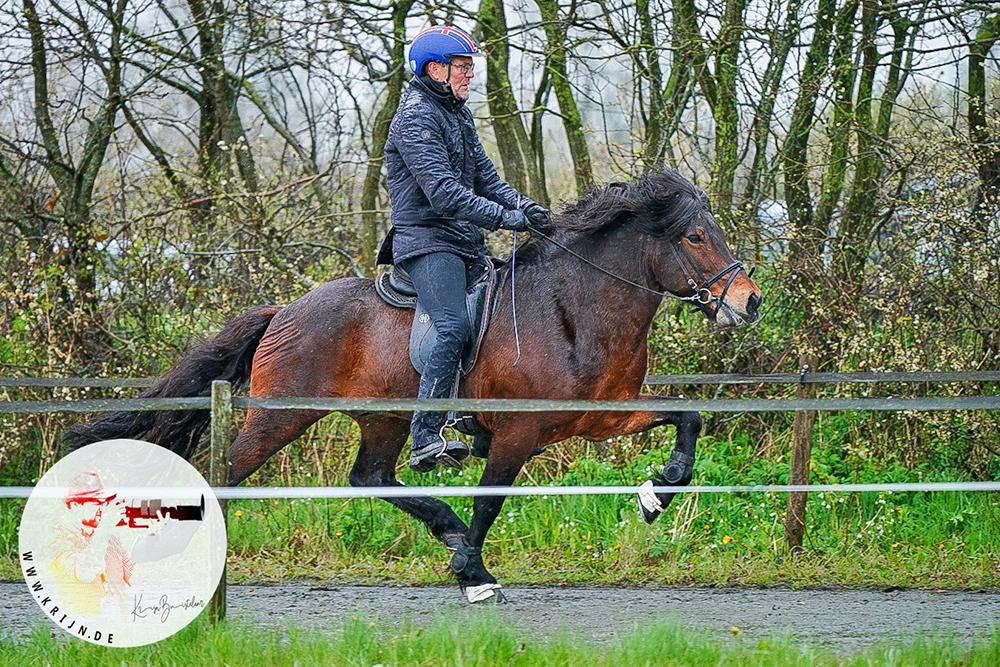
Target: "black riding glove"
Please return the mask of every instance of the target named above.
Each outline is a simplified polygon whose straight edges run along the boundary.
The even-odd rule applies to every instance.
[[[515,209],[508,209],[503,212],[499,228],[514,231],[527,231],[529,227],[529,220],[523,211]]]
[[[539,204],[527,198],[525,203],[520,209],[524,212],[532,227],[545,231],[549,229],[551,225],[551,215],[550,211]]]

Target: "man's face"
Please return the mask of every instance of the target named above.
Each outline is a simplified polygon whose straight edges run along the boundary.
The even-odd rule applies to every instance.
[[[432,62],[428,64],[428,72],[432,79],[446,83],[452,92],[455,98],[461,101],[467,101],[470,95],[469,90],[469,84],[474,77],[473,62],[472,58],[467,56],[456,56],[452,59],[450,69],[447,63]]]
[[[98,502],[82,502],[72,504],[71,508],[77,521],[79,521],[81,532],[85,537],[90,537],[100,522],[102,515],[102,503]]]

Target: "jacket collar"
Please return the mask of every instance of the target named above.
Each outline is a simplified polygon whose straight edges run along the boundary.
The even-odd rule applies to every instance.
[[[424,76],[416,76],[411,81],[410,86],[420,91],[440,105],[448,111],[454,111],[459,109],[466,103],[454,97],[450,90],[445,89],[435,82],[428,83]]]

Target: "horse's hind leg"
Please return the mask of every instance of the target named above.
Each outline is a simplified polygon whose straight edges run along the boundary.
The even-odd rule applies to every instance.
[[[384,486],[403,487],[395,478],[395,464],[410,432],[409,421],[394,416],[374,414],[355,418],[361,429],[361,440],[359,452],[349,477],[352,486]],[[384,500],[424,523],[433,535],[449,546],[467,532],[468,528],[449,505],[439,499],[427,497],[391,497]]]
[[[229,484],[235,486],[243,481],[263,465],[265,461],[282,448],[299,437],[310,426],[328,413],[320,411],[278,410],[265,410],[258,409],[249,411],[245,424],[230,448],[230,466]]]

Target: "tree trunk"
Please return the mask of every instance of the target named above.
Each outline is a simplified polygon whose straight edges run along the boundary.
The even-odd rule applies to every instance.
[[[223,47],[223,37],[225,25],[225,9],[219,0],[188,0],[188,5],[197,33],[200,59],[201,90],[199,100],[199,179],[204,184],[214,184],[228,176],[229,166],[229,152],[226,147],[228,121],[226,109],[226,86]]]
[[[968,75],[968,110],[967,114],[970,140],[979,178],[979,185],[973,207],[973,220],[985,231],[987,222],[1000,206],[1000,136],[992,135],[987,119],[987,78],[985,65],[986,57],[1000,38],[1000,11],[983,20],[969,46]]]
[[[550,78],[552,87],[558,102],[573,164],[577,195],[582,196],[593,184],[591,161],[581,117],[568,76],[567,53],[566,39],[567,33],[566,23],[559,15],[558,0],[535,0],[540,11],[547,40],[547,50],[546,65]]]
[[[788,6],[784,25],[772,41],[769,60],[763,79],[762,98],[757,106],[752,127],[754,154],[747,180],[747,186],[744,194],[742,207],[752,224],[750,236],[753,242],[752,255],[759,260],[761,256],[761,231],[756,212],[766,187],[765,183],[773,179],[773,174],[766,176],[775,169],[768,156],[768,145],[774,108],[790,51],[800,28],[801,18],[799,14],[801,7],[801,0],[790,0]]]
[[[59,142],[59,135],[50,114],[47,54],[44,31],[33,0],[25,0],[23,12],[27,24],[32,47],[31,64],[34,83],[34,103],[35,119],[47,159],[46,168],[60,194],[53,207],[61,214],[67,245],[62,261],[65,271],[57,288],[68,308],[77,315],[79,324],[69,330],[77,336],[85,363],[95,362],[106,355],[110,342],[101,324],[102,318],[98,293],[98,277],[102,259],[95,246],[96,236],[91,210],[94,189],[115,125],[115,119],[121,106],[122,24],[127,1],[119,0],[105,13],[110,25],[107,57],[101,70],[106,90],[101,104],[88,122],[82,149],[75,165],[69,152],[64,152]],[[92,41],[88,46],[96,48]]]
[[[664,95],[663,71],[660,63],[658,46],[654,32],[649,0],[636,0],[636,11],[639,19],[641,46],[645,56],[645,62],[640,74],[646,79],[649,98],[649,107],[646,115],[645,132],[645,142],[641,158],[644,166],[648,168],[657,164],[663,152],[663,143],[670,140],[665,136],[668,120]]]
[[[990,225],[1000,207],[1000,136],[992,134],[987,119],[987,80],[985,66],[986,57],[1000,39],[1000,11],[989,17],[985,17],[969,46],[968,83],[968,115],[969,137],[979,179],[976,195],[973,204],[972,219],[977,237],[984,240],[990,238]],[[995,325],[987,317],[981,329],[983,359],[997,359],[1000,355],[1000,333]],[[985,260],[987,271],[986,284],[996,286],[1000,281],[1000,264],[995,254]]]
[[[726,0],[723,18],[717,45],[715,68],[716,92],[713,114],[715,122],[715,144],[712,174],[712,192],[716,215],[725,223],[732,223],[735,179],[740,141],[739,117],[737,93],[737,80],[739,71],[738,58],[743,30],[743,21],[747,0]]]
[[[405,77],[406,21],[414,0],[403,0],[392,5],[393,39],[390,59],[392,70],[387,82],[384,101],[375,119],[368,148],[369,158],[364,180],[361,199],[362,213],[361,235],[362,243],[360,264],[374,273],[383,216],[377,213],[378,199],[385,148],[391,122],[400,103]]]
[[[853,108],[853,93],[856,76],[853,59],[854,50],[853,46],[854,20],[860,0],[848,0],[838,13],[835,28],[835,44],[832,59],[832,77],[835,96],[830,128],[828,133],[829,149],[827,165],[815,214],[815,229],[829,231],[836,206],[842,194],[848,166]]]
[[[478,17],[483,37],[483,45],[488,57],[485,61],[487,98],[491,117],[491,124],[495,135],[505,180],[520,192],[525,193],[537,201],[543,198],[537,187],[538,180],[537,169],[530,143],[512,87],[509,75],[509,46],[503,0],[482,0]]]
[[[907,42],[918,23],[910,21],[894,10],[888,12],[894,35],[894,42],[887,74],[877,116],[873,116],[874,83],[880,59],[876,45],[883,9],[875,0],[862,0],[862,33],[860,46],[862,50],[862,68],[855,111],[858,153],[851,193],[846,205],[834,250],[833,263],[838,272],[844,293],[852,303],[861,293],[865,267],[877,227],[875,221],[879,219],[879,197],[884,169],[884,161],[881,148],[887,142],[896,101],[909,69],[903,67],[904,54],[913,50],[907,48]]]
[[[813,126],[816,104],[824,79],[832,33],[832,21],[828,20],[834,15],[837,0],[820,0],[818,11],[819,18],[814,29],[813,40],[800,78],[798,95],[795,103],[783,149],[784,192],[791,225],[793,255],[798,251],[805,260],[821,253],[825,232],[815,229],[809,182],[808,152],[809,138]]]
[[[531,191],[539,195],[536,200],[544,206],[550,206],[550,199],[547,189],[546,169],[544,147],[543,122],[548,98],[551,87],[551,80],[547,69],[543,69],[533,106],[530,135],[531,156],[535,166],[534,172],[538,179]]]

